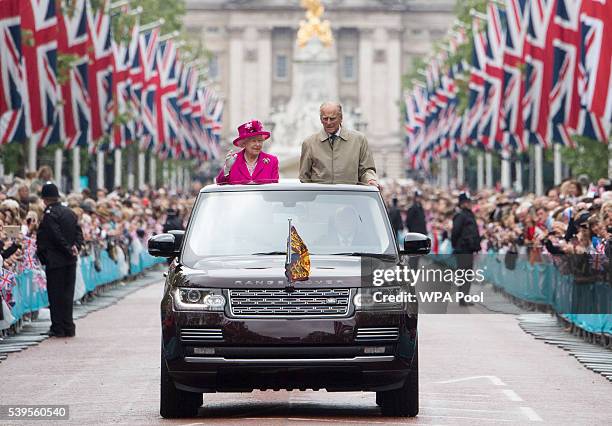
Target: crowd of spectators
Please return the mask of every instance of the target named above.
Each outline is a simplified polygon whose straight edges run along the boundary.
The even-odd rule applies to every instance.
[[[81,251],[80,256],[93,256],[94,266],[98,271],[101,267],[101,255],[106,249],[110,258],[114,261],[128,268],[130,256],[146,248],[146,242],[151,235],[163,232],[168,221],[174,229],[181,227],[189,215],[193,200],[191,194],[170,193],[164,189],[145,189],[141,191],[127,191],[121,188],[109,192],[101,188],[94,192],[84,188],[80,193],[62,194],[62,201],[76,213],[82,228],[85,243]],[[47,181],[53,181],[53,174],[50,167],[44,166],[35,174],[28,175],[25,179],[15,178],[11,182],[0,185],[0,316],[4,303],[4,309],[11,306],[11,284],[14,285],[14,277],[26,269],[43,270],[35,257],[36,231],[44,213],[45,206],[40,196],[42,185]],[[197,195],[198,187],[194,187],[192,193]]]
[[[566,273],[571,273],[585,279],[603,279],[612,282],[611,264],[612,254],[612,185],[609,179],[601,179],[591,183],[585,175],[576,179],[570,179],[548,190],[544,196],[536,196],[532,194],[518,194],[498,189],[484,189],[472,194],[473,208],[482,238],[481,253],[494,253],[505,257],[506,266],[512,269],[517,256],[523,256],[533,263],[541,262],[544,257],[553,261]],[[393,198],[397,199],[397,205],[404,218],[413,201],[416,190],[422,193],[421,199],[433,245],[434,253],[451,252],[452,248],[449,239],[453,218],[457,211],[457,198],[462,189],[448,191],[426,184],[387,182],[382,191],[388,206],[393,206]]]

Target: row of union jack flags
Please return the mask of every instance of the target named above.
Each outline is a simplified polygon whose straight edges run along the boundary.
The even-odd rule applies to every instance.
[[[196,67],[181,60],[180,53],[172,40],[161,41],[158,29],[141,32],[136,24],[132,30],[129,42],[115,42],[111,33],[111,18],[108,1],[98,11],[92,8],[89,0],[75,0],[73,14],[63,13],[61,0],[0,0],[0,144],[23,141],[32,137],[39,148],[51,144],[62,144],[67,150],[76,146],[87,147],[90,152],[118,149],[137,142],[142,150],[151,150],[163,158],[212,158],[217,157],[224,103],[212,89],[202,84]],[[69,58],[67,69],[61,71],[60,58]]]
[[[473,39],[469,41],[464,28],[451,32],[449,45],[440,53],[429,59],[427,68],[422,72],[426,82],[417,82],[405,96],[406,155],[411,168],[426,168],[438,158],[451,157],[470,147],[499,152],[523,152],[531,143],[547,148],[556,143],[574,147],[573,135],[583,135],[605,143],[609,142],[612,117],[612,0],[506,0],[488,3],[486,16],[476,16],[472,23]],[[470,42],[472,50],[471,63],[445,64],[461,45]],[[468,105],[463,113],[458,110],[458,78],[468,82]]]

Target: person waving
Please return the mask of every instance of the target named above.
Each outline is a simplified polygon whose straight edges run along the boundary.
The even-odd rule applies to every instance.
[[[225,162],[216,179],[218,184],[254,184],[277,183],[279,178],[279,165],[277,157],[262,151],[264,141],[270,138],[270,132],[264,130],[261,122],[256,120],[252,120],[238,127],[239,136],[233,141],[234,145],[243,149],[236,153],[231,151],[227,154]]]

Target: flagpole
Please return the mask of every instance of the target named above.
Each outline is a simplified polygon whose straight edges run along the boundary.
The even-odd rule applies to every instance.
[[[285,269],[287,272],[287,265],[289,265],[291,261],[291,223],[292,219],[290,217],[288,220],[288,232],[287,243],[286,252]],[[287,278],[289,281],[290,286],[291,284],[291,274],[286,273]]]
[[[440,180],[440,184],[443,189],[448,189],[449,183],[449,173],[448,160],[447,158],[443,158],[441,159],[440,168],[440,174],[441,178]]]
[[[159,37],[159,41],[162,42],[170,40],[179,36],[180,35],[179,31],[173,31],[171,32],[163,35]]]
[[[177,161],[176,169],[177,187],[177,191],[181,191],[184,189],[183,184],[184,183],[183,178],[184,180],[183,167],[181,161]]]
[[[81,192],[80,183],[80,146],[75,146],[72,150],[72,169],[73,183],[72,187],[74,192]]]
[[[143,33],[154,29],[164,25],[165,23],[165,19],[163,18],[159,18],[158,20],[150,22],[150,23],[142,25],[139,29],[139,33]]]
[[[464,183],[465,178],[464,177],[464,158],[462,153],[457,154],[457,185],[461,187]]]
[[[99,150],[98,149],[97,156],[97,188],[100,189],[104,189],[105,187],[104,153],[103,151]]]
[[[169,165],[169,161],[164,161],[162,165],[162,186],[166,186],[169,190],[171,187],[169,180],[169,171],[168,169]]]
[[[485,155],[486,168],[486,172],[485,183],[486,187],[491,188],[493,187],[493,172],[492,153],[490,152],[486,152]]]
[[[612,181],[612,138],[610,138],[608,145],[609,154],[608,167],[608,179],[611,179]]]
[[[149,183],[151,187],[151,189],[156,189],[157,187],[156,177],[157,175],[157,164],[155,156],[153,152],[149,152]]]
[[[511,189],[511,171],[510,154],[507,150],[503,150],[502,153],[501,184],[504,189]]]
[[[129,0],[118,0],[117,2],[111,3],[109,8],[112,10],[113,9],[119,8],[125,6],[129,6]]]
[[[523,189],[522,166],[522,162],[519,157],[515,163],[515,173],[516,177],[515,184],[515,191],[519,193],[523,193]]]
[[[63,191],[62,178],[62,169],[63,155],[62,148],[58,147],[55,151],[54,160],[54,171],[56,179],[55,178],[59,191]]]
[[[536,196],[542,196],[544,191],[543,190],[543,148],[541,145],[537,145],[534,147],[535,153],[535,192]]]
[[[125,150],[127,161],[127,187],[129,191],[133,191],[135,186],[134,162],[133,153],[128,146]]]
[[[559,144],[554,144],[553,148],[554,150],[554,185],[560,185],[562,180],[562,168],[561,147]]]
[[[144,189],[145,181],[145,176],[146,160],[145,153],[139,150],[138,155],[138,187],[139,191]]]
[[[114,188],[121,187],[122,185],[122,152],[121,148],[116,148],[114,152]]]
[[[481,191],[484,187],[484,154],[480,151],[477,156],[477,189]]]
[[[34,173],[37,169],[37,147],[35,139],[31,137],[29,140],[28,147],[28,170]]]

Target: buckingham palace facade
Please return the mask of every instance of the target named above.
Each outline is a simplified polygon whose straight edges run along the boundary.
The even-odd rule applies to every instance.
[[[325,7],[324,19],[330,21],[334,39],[333,47],[337,61],[337,96],[347,110],[357,111],[369,140],[376,162],[380,177],[403,177],[403,131],[400,105],[402,98],[402,76],[410,70],[414,58],[428,54],[433,42],[445,36],[454,19],[454,0],[330,0],[322,2]],[[192,38],[201,39],[211,54],[208,66],[208,77],[214,86],[225,97],[224,131],[226,140],[233,135],[238,124],[254,118],[264,120],[288,102],[292,95],[292,63],[297,31],[305,13],[298,0],[186,0],[185,29]]]

